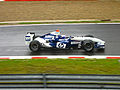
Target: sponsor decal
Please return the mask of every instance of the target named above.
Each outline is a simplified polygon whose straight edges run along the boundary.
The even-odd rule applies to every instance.
[[[79,44],[81,42],[77,41],[71,41],[71,44]]]
[[[66,44],[59,42],[57,42],[57,46],[55,47],[60,48],[66,48]]]
[[[54,39],[54,36],[45,36],[45,39]]]
[[[31,41],[31,40],[30,36],[26,36],[25,41]]]

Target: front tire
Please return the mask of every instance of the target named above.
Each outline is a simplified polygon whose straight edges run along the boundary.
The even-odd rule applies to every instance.
[[[40,50],[41,46],[39,41],[35,40],[31,41],[31,42],[29,46],[30,50],[34,52],[36,52]]]
[[[94,50],[94,42],[90,40],[84,40],[82,44],[83,49],[87,52],[90,52]]]

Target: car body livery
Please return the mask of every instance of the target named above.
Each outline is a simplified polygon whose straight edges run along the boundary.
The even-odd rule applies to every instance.
[[[60,34],[59,30],[55,30],[57,31],[51,32],[50,33],[40,36],[36,36],[35,33],[31,32],[27,32],[27,35],[25,37],[25,41],[26,45],[28,45],[31,51],[36,52],[42,49],[43,48],[50,48],[65,49],[82,49],[86,51],[86,52],[90,52],[94,50],[95,49],[102,50],[100,49],[104,50],[105,46],[105,41],[102,40],[94,37],[92,35],[88,35],[79,37],[68,37],[64,35],[60,35]]]

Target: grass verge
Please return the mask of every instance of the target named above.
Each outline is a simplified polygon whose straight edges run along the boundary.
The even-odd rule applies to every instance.
[[[0,60],[0,74],[37,74],[44,73],[61,74],[113,74],[120,75],[120,63],[118,59],[36,59],[22,60],[18,59],[20,60]]]
[[[9,25],[9,23],[0,23],[0,25]]]
[[[61,23],[120,23],[120,21],[69,21],[65,22],[22,22],[17,24],[48,24]]]
[[[68,21],[64,22],[27,22],[13,23],[0,23],[0,25],[11,25],[24,24],[50,24],[63,23],[67,23],[65,24],[69,23],[67,24],[72,23],[120,23],[120,21]]]

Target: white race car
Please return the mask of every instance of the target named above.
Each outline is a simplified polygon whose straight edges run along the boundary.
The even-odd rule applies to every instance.
[[[64,35],[60,35],[60,34],[59,30],[57,30],[52,32],[51,32],[47,34],[40,36],[36,36],[35,33],[31,32],[27,32],[27,35],[25,37],[25,41],[26,45],[28,45],[31,51],[36,52],[42,49],[43,48],[50,48],[65,49],[82,49],[86,51],[86,52],[90,52],[94,50],[94,49],[98,49],[102,50],[100,49],[104,50],[105,48],[105,41],[102,40],[94,37],[95,36],[89,35],[78,37],[68,37]]]

